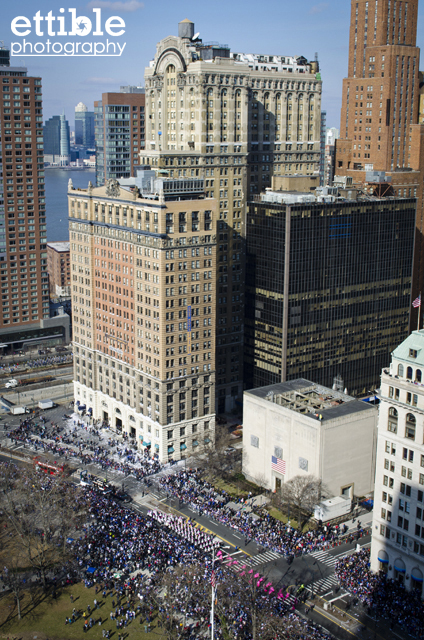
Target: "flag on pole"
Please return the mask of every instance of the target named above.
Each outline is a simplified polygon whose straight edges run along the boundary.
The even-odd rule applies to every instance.
[[[421,306],[421,294],[412,302],[412,306],[415,308],[417,308]]]
[[[214,571],[212,571],[211,576],[211,583],[213,590],[216,586],[216,576]]]

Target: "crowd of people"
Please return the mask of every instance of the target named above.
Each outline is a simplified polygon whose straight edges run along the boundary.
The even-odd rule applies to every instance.
[[[118,441],[108,438],[104,444],[99,431],[77,418],[67,420],[70,424],[69,431],[65,432],[64,427],[41,418],[36,419],[30,418],[23,420],[17,429],[7,431],[7,435],[14,443],[22,443],[33,448],[37,452],[51,453],[55,456],[62,457],[66,460],[74,458],[80,458],[83,464],[97,464],[103,470],[120,472],[125,475],[132,475],[138,480],[142,480],[160,471],[162,467],[156,454],[151,457],[147,449],[143,452],[134,451],[129,445],[121,445]],[[80,439],[81,430],[86,430],[90,429],[90,439]]]
[[[157,512],[143,516],[116,503],[108,497],[89,488],[83,493],[88,503],[89,522],[78,539],[72,540],[72,550],[79,567],[86,572],[85,584],[88,588],[95,585],[102,597],[110,600],[116,612],[110,614],[113,624],[118,630],[129,624],[140,622],[150,623],[153,619],[166,621],[170,614],[179,616],[185,638],[197,639],[208,630],[210,622],[210,591],[213,557],[211,551],[218,546],[212,536],[201,532],[189,521]],[[227,624],[232,626],[237,640],[249,640],[251,636],[251,611],[244,597],[245,583],[235,586],[242,578],[224,560],[221,552],[217,552],[214,568],[217,583],[221,585],[219,595],[228,610]],[[265,625],[268,618],[278,616],[287,634],[275,638],[306,638],[313,640],[328,638],[327,634],[310,622],[302,620],[294,609],[293,603],[283,598],[278,599],[273,591],[264,588],[258,589],[256,604],[262,614],[261,624]],[[216,622],[216,639],[224,638],[217,615]],[[196,586],[188,573],[191,566],[198,572]],[[128,602],[122,607],[125,597]],[[292,628],[295,635],[289,635]],[[199,597],[200,591],[205,597]]]
[[[424,613],[421,594],[421,590],[415,590],[407,591],[403,583],[389,578],[383,572],[373,573],[370,569],[370,554],[369,549],[362,549],[361,551],[341,559],[336,563],[335,573],[341,586],[351,593],[363,603],[373,615],[389,619],[391,628],[397,624],[415,638],[424,638]]]
[[[227,505],[234,500],[225,490],[218,491],[209,483],[203,479],[200,471],[195,469],[181,470],[173,475],[164,476],[160,480],[160,485],[165,491],[188,505],[200,515],[204,515],[234,529],[245,537],[246,541],[253,540],[262,546],[291,557],[316,550],[326,548],[337,539],[341,533],[339,527],[333,527],[329,526],[322,529],[302,533],[274,518],[267,512],[255,513],[250,506],[252,500],[243,501],[243,505],[236,510]]]
[[[6,373],[11,373],[15,372],[41,368],[50,366],[67,364],[71,365],[73,357],[71,352],[70,354],[56,355],[49,355],[44,357],[18,361],[7,361],[5,358],[0,360],[0,372]]]

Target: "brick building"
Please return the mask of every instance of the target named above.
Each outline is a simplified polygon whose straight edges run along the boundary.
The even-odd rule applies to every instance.
[[[98,186],[102,185],[109,179],[127,178],[135,174],[135,166],[139,164],[139,151],[144,148],[145,104],[144,88],[130,87],[121,87],[121,92],[109,93],[102,94],[102,100],[94,102],[95,143],[96,147],[96,181]]]
[[[138,189],[120,185],[115,181],[109,181],[106,186],[84,190],[70,188],[68,193],[70,224],[75,400],[96,418],[108,422],[112,428],[135,439],[139,448],[149,450],[163,461],[178,459],[214,441],[216,261],[216,201],[204,196],[204,180],[198,179],[159,179],[141,195]]]
[[[348,77],[343,80],[340,138],[336,142],[335,175],[349,176],[368,193],[417,198],[416,226],[417,230],[414,257],[413,296],[424,289],[424,217],[423,206],[424,128],[419,117],[420,99],[419,59],[420,51],[416,45],[418,0],[401,1],[393,0],[352,0],[349,49]],[[416,327],[416,317],[411,320]]]
[[[51,296],[67,297],[71,295],[70,280],[70,242],[49,242],[47,245],[47,267],[49,279],[50,292]]]

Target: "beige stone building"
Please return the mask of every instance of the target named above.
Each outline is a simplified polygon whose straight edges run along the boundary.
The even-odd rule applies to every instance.
[[[378,429],[377,452],[371,554],[371,569],[376,572],[382,571],[392,578],[404,584],[407,590],[423,591],[424,567],[424,388],[424,330],[414,331],[393,351],[390,367],[382,370]]]
[[[333,390],[303,379],[298,379],[244,392],[243,451],[243,472],[247,477],[274,491],[278,491],[283,483],[298,475],[312,475],[321,480],[332,496],[343,495],[352,497],[365,495],[373,490],[374,480],[378,409],[374,406]]]
[[[204,177],[206,195],[218,201],[217,264],[217,304],[216,309],[217,337],[217,412],[233,409],[242,396],[244,277],[245,204],[251,194],[258,193],[270,186],[272,175],[297,174],[312,176],[319,174],[321,105],[321,80],[316,62],[310,63],[303,57],[233,53],[228,46],[202,42],[194,33],[194,23],[184,19],[179,25],[178,36],[169,36],[158,42],[156,54],[145,73],[146,111],[145,150],[140,153],[141,162],[167,171],[170,177]]]
[[[139,447],[159,456],[160,460],[177,459],[214,441],[216,258],[216,202],[204,196],[204,182],[200,178],[191,180],[162,179],[141,195],[137,187],[124,187],[112,179],[103,187],[84,190],[69,188],[72,302],[74,329],[74,376],[75,400],[97,419],[107,421],[112,428],[135,439]]]

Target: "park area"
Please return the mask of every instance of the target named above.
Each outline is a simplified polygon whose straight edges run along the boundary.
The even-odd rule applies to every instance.
[[[121,629],[117,629],[115,620],[111,620],[110,616],[111,612],[115,612],[116,606],[112,607],[112,602],[117,603],[116,593],[108,591],[107,596],[103,597],[101,592],[96,595],[94,587],[86,588],[82,582],[74,585],[58,589],[45,594],[41,588],[31,594],[23,591],[21,601],[21,620],[18,619],[18,613],[15,599],[12,594],[2,595],[0,602],[0,638],[31,640],[79,640],[83,637],[98,639],[105,637],[102,632],[110,630],[109,637],[118,640],[120,635],[127,640],[149,638],[154,637],[145,633],[146,617],[138,613],[133,621]],[[89,604],[91,609],[91,614],[86,616],[88,621],[91,617],[95,622],[89,631],[84,632],[84,619],[83,614],[87,612]],[[157,637],[162,635],[157,627],[157,622],[153,620],[150,624],[151,631]],[[71,617],[74,607],[77,612],[76,620],[71,624],[64,622]],[[126,598],[121,598],[119,606],[127,610],[128,603]],[[93,611],[94,601],[97,597],[98,608]],[[129,605],[131,610],[136,610],[136,606]],[[101,624],[97,623],[101,619]]]

